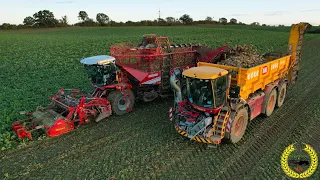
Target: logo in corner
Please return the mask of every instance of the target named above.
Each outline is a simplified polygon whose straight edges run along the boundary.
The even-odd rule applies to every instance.
[[[281,158],[281,166],[286,175],[292,178],[307,178],[311,176],[316,171],[318,164],[318,157],[316,151],[309,145],[304,143],[304,147],[298,148],[299,147],[294,147],[295,144],[290,144],[283,152]]]

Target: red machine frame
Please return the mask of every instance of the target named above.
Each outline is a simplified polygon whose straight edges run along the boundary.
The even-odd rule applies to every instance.
[[[86,97],[84,94],[80,95],[81,91],[76,89],[67,89],[72,91],[70,98],[75,98],[75,96],[81,96],[79,102],[76,106],[72,106],[61,101],[60,100],[65,94],[65,89],[62,88],[54,97],[48,97],[53,101],[46,107],[38,106],[34,112],[23,113],[31,117],[21,120],[17,121],[13,124],[12,123],[12,128],[21,139],[26,137],[31,140],[33,139],[31,133],[41,129],[45,130],[46,134],[51,137],[57,136],[74,130],[75,126],[79,126],[85,123],[90,123],[89,116],[93,116],[95,117],[101,114],[105,117],[111,116],[111,108],[110,104],[107,100],[103,98],[99,98],[95,97],[91,98]],[[52,109],[55,104],[57,104],[61,107],[65,108],[66,111],[69,111],[64,118],[60,117],[55,120],[53,125],[48,126],[44,124],[41,124],[41,120],[36,120],[32,117],[33,113],[41,111],[43,112],[52,110]],[[96,109],[98,108],[100,112]],[[69,94],[65,95],[69,96]]]

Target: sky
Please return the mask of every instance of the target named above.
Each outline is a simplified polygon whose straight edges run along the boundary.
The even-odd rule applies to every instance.
[[[214,20],[224,17],[228,19],[234,18],[245,23],[259,22],[261,24],[276,25],[280,24],[289,25],[299,22],[308,22],[313,25],[320,25],[320,0],[230,0],[226,1],[220,0],[143,0],[10,0],[0,0],[0,23],[22,24],[25,17],[32,15],[40,10],[49,10],[54,13],[55,17],[59,20],[62,16],[66,15],[70,24],[78,22],[78,15],[79,11],[83,10],[87,12],[90,18],[95,19],[97,13],[104,13],[108,15],[111,20],[125,22],[129,20],[133,21],[146,20],[153,20],[158,18],[158,14],[159,8],[161,13],[161,19],[169,16],[179,18],[184,14],[188,14],[195,20],[203,20],[208,16],[213,17]]]

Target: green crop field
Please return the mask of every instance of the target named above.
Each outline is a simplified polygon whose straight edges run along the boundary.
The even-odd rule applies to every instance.
[[[246,177],[250,179],[287,179],[280,166],[280,157],[284,149],[290,144],[297,142],[304,142],[315,148],[320,156],[319,130],[320,126],[320,81],[319,74],[320,60],[320,36],[315,34],[306,34],[303,46],[301,68],[297,85],[289,89],[284,105],[273,113],[270,118],[259,117],[250,123],[243,140],[236,144],[222,144],[216,149],[208,148],[204,145],[186,140],[174,130],[173,125],[168,119],[168,109],[174,103],[172,98],[161,99],[148,103],[137,102],[133,112],[119,117],[113,116],[98,123],[85,125],[67,134],[54,138],[42,137],[35,141],[20,140],[16,137],[11,129],[11,125],[15,120],[24,117],[18,114],[19,111],[31,111],[40,105],[45,106],[50,102],[47,96],[54,95],[61,88],[79,88],[83,90],[90,90],[91,86],[79,60],[85,57],[109,53],[109,46],[115,43],[127,41],[139,42],[144,34],[154,33],[158,35],[167,36],[174,43],[199,43],[213,48],[224,45],[227,41],[232,46],[239,44],[254,44],[261,53],[277,50],[284,50],[287,45],[290,28],[276,28],[224,27],[212,28],[206,27],[171,27],[81,28],[38,30],[0,31],[0,166],[0,178],[19,179],[25,178],[50,179],[72,179],[76,178],[85,179],[147,179],[151,178],[172,179],[240,179]],[[320,176],[319,169],[312,177],[315,179]]]

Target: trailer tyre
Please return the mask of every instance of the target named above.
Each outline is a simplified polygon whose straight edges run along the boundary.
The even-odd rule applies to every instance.
[[[232,120],[230,136],[229,142],[234,143],[236,143],[240,141],[244,134],[246,130],[248,122],[248,112],[246,108],[242,108],[238,110],[233,121]]]
[[[287,85],[288,84],[284,83],[283,84],[279,86],[278,95],[277,100],[276,107],[278,107],[278,108],[282,106],[284,102],[287,90]]]
[[[109,94],[107,98],[111,105],[112,112],[116,115],[123,115],[127,113],[127,108],[131,109],[134,105],[134,96],[133,92],[129,89],[125,91],[129,94],[127,94],[126,101],[123,99],[125,99],[124,96],[121,91],[117,90],[113,91]]]
[[[277,98],[277,93],[276,89],[273,89],[267,97],[266,96],[267,100],[265,104],[264,103],[265,109],[265,113],[264,113],[268,118],[273,112],[276,104]]]

